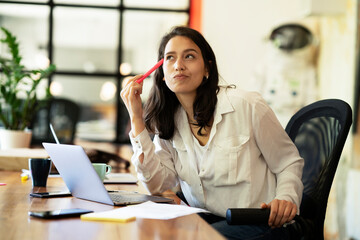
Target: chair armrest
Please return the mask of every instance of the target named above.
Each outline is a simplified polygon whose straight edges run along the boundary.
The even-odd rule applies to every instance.
[[[231,225],[242,225],[263,224],[267,224],[268,222],[269,217],[270,213],[270,209],[268,208],[263,209],[259,208],[228,208],[226,214],[226,219],[228,224]]]
[[[268,208],[263,209],[259,208],[228,208],[226,214],[226,220],[229,225],[245,225],[264,224],[268,224],[268,220],[270,215],[270,209]],[[299,215],[294,215],[296,216],[292,219],[295,221],[299,221],[299,220],[303,221]]]

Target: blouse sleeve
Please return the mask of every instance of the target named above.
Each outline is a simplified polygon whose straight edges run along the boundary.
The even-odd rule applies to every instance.
[[[160,139],[156,134],[153,141],[152,141],[147,130],[145,128],[139,135],[134,138],[131,132],[129,134],[134,153],[131,160],[135,167],[137,174],[139,180],[143,182],[148,191],[153,194],[158,194],[163,192],[174,187],[178,184],[177,176],[172,158],[172,152],[175,150],[169,147],[168,141]],[[144,158],[143,163],[140,162],[139,157],[143,152]]]
[[[253,110],[253,117],[252,115],[255,138],[258,145],[270,170],[276,175],[277,182],[276,191],[276,199],[291,201],[296,204],[299,208],[301,201],[303,189],[303,184],[301,180],[304,163],[304,161],[300,156],[298,150],[277,119],[274,113],[268,105],[262,100],[256,104]]]

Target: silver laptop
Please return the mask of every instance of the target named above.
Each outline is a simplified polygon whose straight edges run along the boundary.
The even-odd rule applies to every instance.
[[[138,192],[120,191],[108,192],[100,178],[93,167],[91,162],[82,147],[77,145],[72,145],[48,143],[43,143],[43,145],[64,181],[67,187],[73,196],[78,198],[102,203],[112,205],[123,205],[136,204],[148,201],[167,203],[173,203],[172,199],[156,196],[137,193]]]

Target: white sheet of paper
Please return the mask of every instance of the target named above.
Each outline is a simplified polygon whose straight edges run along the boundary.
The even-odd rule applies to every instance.
[[[166,204],[156,203],[148,201],[144,203],[135,205],[128,206],[107,211],[94,213],[89,213],[93,215],[91,216],[96,216],[104,218],[114,219],[119,218],[133,216],[137,218],[158,219],[167,220],[165,219],[170,219],[187,215],[200,212],[209,212],[206,210],[182,205],[170,204]]]

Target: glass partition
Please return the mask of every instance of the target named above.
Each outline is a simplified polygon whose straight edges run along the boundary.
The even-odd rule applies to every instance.
[[[32,1],[30,2],[41,3],[46,3],[49,1],[47,0],[31,0]],[[12,2],[18,2],[29,3],[30,1],[30,0],[12,0]]]
[[[0,26],[6,28],[16,37],[19,44],[19,50],[22,57],[22,64],[28,69],[46,68],[49,64],[48,53],[48,23],[49,9],[45,6],[22,5],[19,8],[19,4],[0,4]],[[4,51],[7,49],[2,44],[0,51]]]
[[[168,9],[177,9],[175,10],[183,9],[187,9],[189,6],[189,0],[123,0],[124,4],[124,6],[129,7],[149,8]]]
[[[54,62],[57,66],[58,70],[65,71],[76,71],[88,73],[99,72],[117,72],[117,53],[119,38],[118,30],[119,28],[119,14],[116,10],[108,9],[74,8],[66,7],[56,7],[54,10]]]
[[[177,25],[187,25],[188,21],[188,14],[184,13],[162,12],[131,11],[130,11],[124,11],[123,50],[123,62],[129,63],[134,73],[144,73],[157,62],[157,53],[159,44],[162,36],[169,31],[173,27]]]
[[[157,62],[157,49],[162,36],[176,25],[188,25],[189,19],[189,0],[62,0],[13,0],[9,0],[5,2],[0,0],[0,26],[8,28],[18,39],[20,43],[20,49],[24,65],[28,70],[41,68],[45,68],[50,62],[56,65],[56,71],[47,79],[43,81],[38,94],[42,95],[46,87],[50,86],[52,92],[55,97],[69,98],[79,104],[81,108],[81,117],[80,122],[77,126],[77,137],[92,140],[128,142],[129,118],[125,107],[119,95],[122,80],[127,76],[144,73]],[[142,100],[146,102],[152,83],[151,76],[144,80],[144,88],[142,96]],[[0,45],[0,54],[5,48]]]
[[[115,95],[117,90],[116,83],[116,79],[111,77],[95,77],[91,76],[87,77],[81,76],[55,76],[50,86],[51,93],[56,97],[67,98],[77,103],[81,107],[80,116],[80,120],[77,127],[76,137],[83,138],[81,139],[104,140],[111,141],[115,139],[115,129],[116,110],[115,103],[116,99]]]
[[[75,4],[86,5],[103,6],[117,6],[120,4],[120,0],[105,0],[107,1],[101,0],[54,0],[54,3],[57,4]]]

